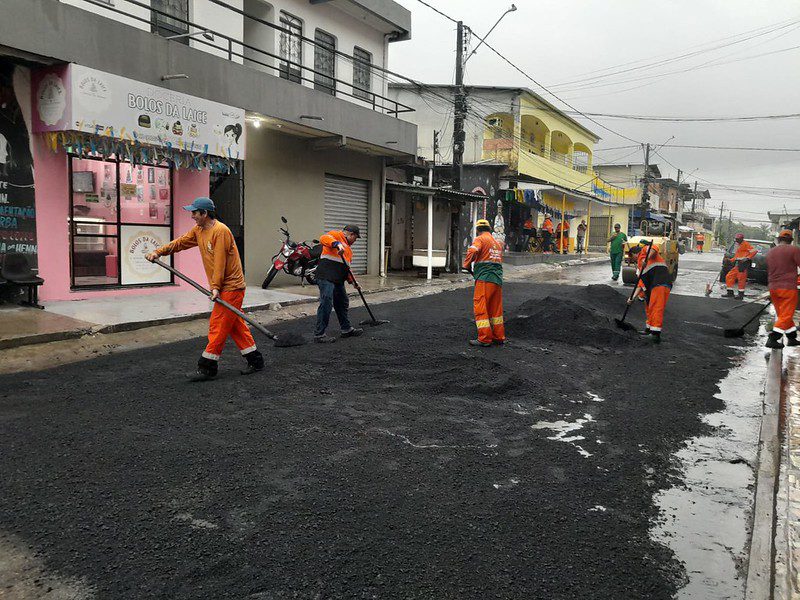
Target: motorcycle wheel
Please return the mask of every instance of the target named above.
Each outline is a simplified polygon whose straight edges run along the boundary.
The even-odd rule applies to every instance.
[[[262,289],[267,289],[270,284],[277,274],[278,270],[273,265],[268,272],[268,273],[262,284]]]
[[[305,277],[306,281],[311,285],[315,285],[317,284],[317,280],[314,273],[309,273],[305,275]]]

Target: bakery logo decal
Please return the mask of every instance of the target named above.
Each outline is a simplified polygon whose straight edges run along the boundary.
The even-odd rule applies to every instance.
[[[127,100],[129,108],[145,113],[163,115],[169,118],[175,118],[196,123],[208,124],[208,112],[196,109],[186,105],[181,106],[175,103],[166,101],[165,100],[130,92],[128,95]]]
[[[60,77],[54,73],[50,73],[41,79],[36,95],[38,114],[42,122],[49,126],[55,125],[63,118],[67,105],[67,98],[65,85]]]
[[[131,270],[137,274],[143,276],[150,275],[159,270],[157,265],[148,261],[145,257],[162,245],[160,239],[150,232],[140,231],[130,239],[126,252],[126,261]]]
[[[76,95],[89,104],[105,110],[111,106],[112,98],[111,90],[109,84],[97,74],[90,74],[82,78],[77,84],[75,88]]]

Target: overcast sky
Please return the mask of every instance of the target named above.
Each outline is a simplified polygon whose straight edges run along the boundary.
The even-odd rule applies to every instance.
[[[796,0],[683,0],[646,2],[642,0],[516,0],[517,11],[508,15],[487,40],[526,73],[584,112],[677,117],[730,117],[800,113],[800,3]],[[734,217],[763,219],[767,210],[800,210],[800,153],[662,148],[659,153],[686,174],[699,169],[687,180],[712,189],[711,207],[719,207],[722,200],[734,209]],[[598,122],[637,141],[660,145],[673,136],[669,144],[800,148],[800,119],[742,122],[698,123],[648,122],[599,118]],[[416,0],[396,0],[412,12],[412,40],[393,44],[390,50],[390,69],[427,83],[453,83],[456,26]],[[551,97],[484,47],[469,60],[466,77],[467,84],[529,87],[551,101]],[[483,35],[511,3],[503,0],[427,0],[433,5]],[[634,148],[602,151],[632,143],[581,117],[581,122],[600,136],[595,162],[642,162],[643,154]],[[766,192],[790,198],[734,193],[703,182],[700,178],[717,184],[791,189],[795,192]],[[685,59],[592,80],[586,78],[643,65],[631,61],[659,62],[685,53],[698,53]],[[652,157],[665,177],[676,177],[676,170],[658,155]]]

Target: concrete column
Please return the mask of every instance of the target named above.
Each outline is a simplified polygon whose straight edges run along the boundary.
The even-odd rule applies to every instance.
[[[428,224],[427,257],[428,261],[427,266],[427,280],[432,280],[433,239],[433,196],[432,194],[428,196]],[[429,169],[428,187],[432,187],[433,183],[433,169]]]
[[[570,143],[567,153],[567,165],[569,168],[573,168],[574,164],[574,144]]]
[[[549,159],[551,154],[551,132],[548,130],[545,136],[544,145],[544,150],[543,154],[544,158]]]

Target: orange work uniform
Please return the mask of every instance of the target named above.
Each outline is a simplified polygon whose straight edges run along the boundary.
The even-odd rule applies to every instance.
[[[556,229],[556,234],[558,238],[559,252],[563,252],[568,250],[569,240],[568,236],[570,227],[569,223],[565,221],[561,221],[558,225]]]
[[[653,245],[648,256],[648,247],[643,248],[638,255],[637,264],[645,291],[646,313],[647,320],[646,325],[651,332],[660,333],[663,327],[665,309],[672,286],[671,277],[666,263],[657,248]],[[644,263],[647,256],[647,264]]]
[[[474,301],[474,312],[479,341],[486,343],[499,342],[505,341],[502,299],[502,270],[503,247],[489,232],[483,232],[474,239],[468,250],[463,266],[467,269],[474,262],[473,273],[475,278]]]
[[[241,310],[246,286],[240,257],[230,228],[217,220],[214,225],[206,230],[197,225],[180,237],[156,250],[158,256],[168,255],[198,246],[210,288],[220,290],[220,298]],[[256,350],[256,344],[252,335],[244,320],[215,302],[209,322],[208,343],[202,356],[207,359],[218,362],[228,336],[232,337],[243,356]]]
[[[748,272],[748,268],[752,259],[758,252],[748,241],[742,241],[738,246],[732,259],[735,263],[734,267],[730,270],[726,276],[725,281],[727,287],[732,289],[734,285],[738,283],[738,290],[741,292],[745,291]]]
[[[553,224],[552,220],[547,216],[542,223],[541,230],[543,238],[543,243],[544,247],[543,249],[544,253],[548,254],[552,252],[552,238],[554,230]]]
[[[776,312],[776,319],[773,326],[773,331],[780,334],[796,334],[797,328],[794,321],[794,315],[798,302],[798,267],[800,267],[800,248],[790,244],[779,244],[767,252],[768,283],[770,298]]]

